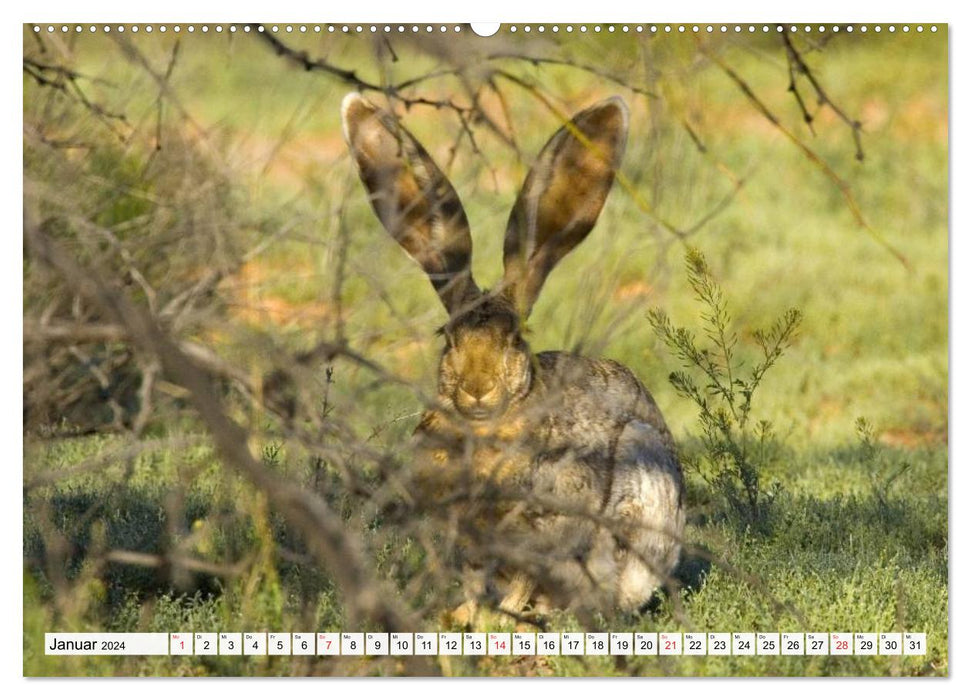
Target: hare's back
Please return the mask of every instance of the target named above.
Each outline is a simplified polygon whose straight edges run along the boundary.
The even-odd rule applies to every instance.
[[[629,509],[640,507],[666,514],[680,505],[683,480],[672,436],[653,398],[629,369],[612,360],[599,360],[558,352],[539,353],[537,384],[532,397],[537,404],[533,409],[546,414],[542,453],[534,464],[533,483],[557,496],[587,501],[623,517],[639,518]]]
[[[563,353],[538,354],[538,376],[547,405],[557,407],[549,415],[544,455],[534,464],[533,489],[551,503],[569,506],[557,513],[555,508],[537,523],[554,548],[564,548],[584,563],[584,574],[563,577],[566,588],[583,589],[583,576],[591,576],[601,591],[608,592],[616,605],[634,610],[648,600],[656,588],[663,584],[677,562],[684,523],[682,474],[671,435],[654,400],[629,369],[613,361],[592,359]],[[611,525],[595,527],[594,521],[569,515],[578,511],[596,513]]]
[[[537,355],[537,388],[532,397],[535,402],[544,404],[548,410],[550,429],[549,439],[552,444],[579,448],[584,444],[589,451],[615,447],[618,433],[630,421],[639,421],[651,426],[655,432],[651,439],[664,449],[674,453],[673,438],[652,396],[630,369],[617,362],[607,359],[594,359],[563,352],[542,352]]]

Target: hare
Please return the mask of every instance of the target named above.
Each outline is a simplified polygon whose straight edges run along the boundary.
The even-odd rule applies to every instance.
[[[504,237],[504,275],[494,290],[479,289],[471,273],[472,242],[468,220],[455,190],[429,155],[393,115],[353,92],[341,104],[344,135],[375,212],[386,230],[425,271],[450,317],[441,331],[446,342],[440,362],[437,404],[426,411],[415,431],[417,458],[414,483],[418,497],[459,507],[469,543],[469,610],[485,596],[511,615],[557,607],[599,611],[638,611],[667,580],[679,559],[685,516],[683,479],[672,436],[652,396],[630,370],[616,362],[561,352],[532,353],[522,329],[550,271],[592,230],[609,193],[626,144],[629,118],[625,103],[616,96],[582,110],[552,136],[536,158],[512,209]]]

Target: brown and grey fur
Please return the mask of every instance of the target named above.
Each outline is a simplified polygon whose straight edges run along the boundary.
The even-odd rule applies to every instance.
[[[439,376],[438,405],[426,411],[416,431],[417,457],[414,482],[419,497],[433,501],[464,492],[472,531],[479,532],[469,596],[497,593],[503,610],[518,614],[530,605],[631,610],[642,606],[669,577],[679,558],[684,521],[682,476],[670,431],[650,394],[629,369],[611,360],[596,360],[562,352],[532,353],[523,335],[523,325],[552,267],[590,233],[609,192],[627,140],[627,109],[619,98],[608,99],[579,113],[555,133],[537,157],[511,212],[504,243],[504,277],[493,291],[478,289],[470,270],[472,245],[467,218],[455,191],[422,146],[390,114],[353,93],[341,105],[345,136],[377,215],[391,235],[424,268],[449,314]]]

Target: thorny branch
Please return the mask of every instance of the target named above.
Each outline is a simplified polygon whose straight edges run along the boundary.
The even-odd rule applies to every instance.
[[[224,413],[210,374],[167,337],[151,317],[106,283],[104,275],[91,268],[83,269],[54,241],[38,229],[29,226],[25,232],[27,242],[34,254],[63,275],[70,285],[101,308],[130,334],[134,343],[145,353],[157,357],[167,376],[187,389],[198,414],[207,425],[214,441],[225,462],[258,487],[304,534],[308,545],[338,582],[344,595],[348,618],[356,623],[370,620],[391,632],[418,629],[410,614],[399,607],[394,596],[384,593],[363,556],[363,547],[345,527],[340,519],[320,498],[272,475],[250,454],[248,437],[244,429]]]
[[[48,64],[37,61],[28,57],[23,58],[23,71],[28,75],[39,85],[52,88],[62,93],[69,98],[78,102],[101,122],[121,141],[125,141],[125,134],[119,130],[115,122],[127,125],[127,118],[123,113],[112,111],[98,103],[90,100],[77,82],[85,77],[81,74],[63,66]]]
[[[788,128],[783,123],[755,93],[749,84],[715,52],[706,46],[701,40],[696,38],[700,51],[721,69],[724,74],[733,82],[752,105],[810,161],[820,169],[823,173],[839,190],[857,224],[867,232],[873,239],[890,253],[907,269],[911,269],[910,263],[905,256],[867,223],[848,183],[836,173],[826,161],[800,139]]]
[[[802,56],[793,43],[788,28],[784,27],[781,37],[785,47],[790,74],[790,83],[789,90],[793,92],[802,112],[804,120],[812,129],[813,116],[808,113],[796,86],[795,74],[800,74],[806,78],[814,90],[819,104],[827,106],[851,129],[856,151],[855,156],[857,160],[862,162],[864,158],[861,135],[862,129],[862,123],[858,120],[852,119],[837,105],[830,98],[804,60]]]

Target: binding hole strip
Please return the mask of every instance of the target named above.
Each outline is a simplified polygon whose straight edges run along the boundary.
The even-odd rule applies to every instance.
[[[694,33],[781,33],[787,29],[792,33],[841,33],[866,32],[911,33],[938,32],[938,25],[793,25],[773,24],[695,25],[671,24],[657,25],[635,24],[521,25],[517,24],[503,25],[496,23],[471,23],[472,34],[482,37],[489,37],[504,31],[514,34],[557,33],[561,32],[587,34],[620,33],[681,34]],[[462,25],[429,24],[423,25],[336,24],[318,25],[297,24],[273,25],[228,24],[146,25],[137,24],[103,25],[33,24],[31,29],[37,34],[47,34],[90,33],[152,33],[181,32],[209,34],[264,32],[281,33],[331,33],[354,34],[401,33],[427,34],[436,33],[462,33]]]

